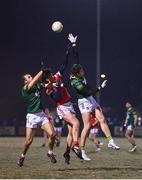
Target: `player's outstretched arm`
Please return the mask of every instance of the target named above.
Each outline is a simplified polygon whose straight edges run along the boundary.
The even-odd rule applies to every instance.
[[[67,47],[67,49],[65,55],[65,59],[59,69],[59,71],[61,74],[62,76],[63,74],[66,69],[68,65],[68,63],[70,51],[72,48],[73,54],[75,59],[77,59],[77,64],[79,64],[79,57],[78,53],[76,49],[76,44],[77,36],[75,36],[75,37],[71,34],[68,35],[68,41],[69,39],[70,43]]]
[[[76,44],[77,38],[77,36],[73,36],[73,35],[71,32],[68,36],[68,40],[70,41],[70,45],[72,48],[73,55],[75,60],[76,58],[76,63],[79,64],[79,54],[77,50]]]
[[[43,70],[40,71],[34,76],[32,80],[28,85],[28,89],[31,89],[40,79],[43,73]]]
[[[104,80],[100,86],[96,89],[95,94],[101,90],[101,89],[105,88],[107,81],[108,80]]]
[[[65,61],[64,59],[64,61],[61,65],[59,69],[60,74],[63,75],[63,74],[66,69],[68,65],[68,55],[66,51]]]
[[[68,44],[65,54],[65,59],[61,65],[59,69],[60,74],[63,75],[63,74],[66,69],[68,65],[69,55],[71,46],[69,45]]]

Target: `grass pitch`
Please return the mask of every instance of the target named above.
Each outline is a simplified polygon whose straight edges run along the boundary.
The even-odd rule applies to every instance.
[[[95,154],[93,143],[88,140],[87,139],[86,148],[87,155],[93,160],[89,161],[85,161],[78,159],[71,151],[71,161],[70,166],[64,163],[63,153],[66,145],[66,138],[62,138],[61,147],[55,147],[55,153],[58,161],[56,164],[52,164],[46,155],[47,149],[46,147],[41,147],[42,142],[43,138],[38,138],[36,137],[27,154],[25,161],[24,166],[20,168],[17,165],[17,159],[21,153],[23,142],[24,144],[24,138],[0,138],[0,179],[35,179],[70,179],[97,179],[97,178],[101,179],[105,178],[112,179],[120,178],[123,179],[142,178],[142,141],[140,138],[136,140],[138,147],[136,152],[130,153],[127,151],[132,147],[128,143],[125,138],[116,138],[115,140],[121,148],[119,151],[112,150],[107,148],[107,142],[105,138],[100,139],[104,144],[101,151]]]

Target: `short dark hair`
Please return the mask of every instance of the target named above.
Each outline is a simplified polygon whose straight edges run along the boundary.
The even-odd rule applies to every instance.
[[[45,68],[42,76],[42,80],[45,81],[47,77],[48,79],[50,75],[51,75],[52,71],[50,68],[46,68],[46,70]]]
[[[71,74],[73,75],[77,75],[80,71],[82,68],[83,67],[79,64],[73,64],[72,68],[71,69]]]

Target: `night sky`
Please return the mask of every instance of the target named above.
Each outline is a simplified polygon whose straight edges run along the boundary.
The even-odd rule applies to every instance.
[[[67,36],[71,31],[74,35],[78,35],[78,42],[77,40],[81,63],[84,67],[89,84],[94,88],[96,84],[96,67],[97,31],[97,1],[95,0],[12,0],[1,0],[0,3],[0,80],[1,84],[0,103],[0,120],[7,119],[10,121],[14,118],[16,118],[20,121],[24,119],[25,115],[25,105],[21,95],[21,75],[27,72],[33,74],[40,70],[40,64],[41,60],[44,60],[45,64],[53,69],[53,73],[57,71],[65,56],[65,50],[68,43]],[[126,100],[130,99],[139,110],[142,106],[142,80],[141,76],[142,66],[142,0],[101,0],[101,6],[101,72],[106,74],[108,79],[108,85],[101,93],[101,107],[112,107],[113,115],[120,118],[123,118],[125,109],[124,104]],[[54,33],[51,29],[51,24],[57,20],[61,21],[65,27],[61,33]],[[48,98],[44,96],[44,103],[51,108],[53,107],[52,101]],[[68,78],[71,65],[75,62],[71,59],[67,70],[65,79]],[[73,101],[76,100],[73,91],[69,88],[73,96]]]

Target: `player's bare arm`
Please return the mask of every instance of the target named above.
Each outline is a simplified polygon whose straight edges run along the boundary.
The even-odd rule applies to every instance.
[[[28,85],[28,89],[31,89],[40,79],[43,73],[42,69],[41,71],[38,72],[40,73],[37,73]],[[25,87],[24,86],[24,88],[25,88]]]

